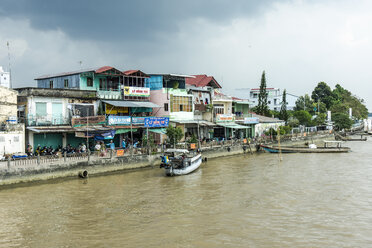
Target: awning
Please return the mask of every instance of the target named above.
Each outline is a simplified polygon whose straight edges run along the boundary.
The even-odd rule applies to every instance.
[[[79,127],[74,127],[74,131],[80,132],[84,132],[89,131],[87,132],[102,131],[106,131],[113,130],[113,128],[112,127],[96,126],[81,126]]]
[[[158,108],[161,107],[151,102],[146,102],[128,101],[120,101],[108,100],[104,100],[103,102],[111,105],[117,107],[127,107],[136,108],[140,107],[149,108]]]
[[[70,126],[65,127],[51,126],[47,126],[45,127],[27,127],[28,130],[38,133],[60,133],[69,132],[73,132],[76,130]]]
[[[240,125],[232,122],[230,123],[217,123],[218,126],[227,127],[225,128],[240,129],[248,129],[252,127]]]
[[[119,134],[131,132],[131,129],[129,128],[119,128],[121,129],[116,129],[116,134]],[[138,130],[136,128],[132,128],[132,132],[136,132]]]
[[[195,124],[195,125],[199,124],[201,126],[214,126],[217,124],[208,121],[202,120],[197,121],[199,120],[170,120],[170,122],[172,122],[182,124]]]
[[[166,128],[157,128],[155,129],[149,129],[150,133],[151,132],[162,134],[166,134]]]

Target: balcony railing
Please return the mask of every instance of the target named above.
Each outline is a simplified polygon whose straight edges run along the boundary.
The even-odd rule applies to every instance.
[[[252,117],[252,114],[244,114],[240,112],[235,112],[235,119],[238,120],[244,120],[244,118],[251,117]]]
[[[61,115],[50,115],[42,116],[30,114],[27,117],[26,124],[29,126],[49,126],[66,125],[70,125],[71,123],[71,118],[69,117],[64,117]]]

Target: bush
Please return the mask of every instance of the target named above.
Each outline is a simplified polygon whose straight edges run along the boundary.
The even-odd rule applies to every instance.
[[[184,135],[184,134],[181,128],[179,127],[174,128],[173,126],[169,126],[166,130],[166,134],[168,137],[168,143],[175,145],[176,144],[181,140]]]

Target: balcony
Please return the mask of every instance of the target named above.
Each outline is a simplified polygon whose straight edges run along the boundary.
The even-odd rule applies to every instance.
[[[200,112],[202,113],[207,112],[211,112],[211,111],[213,107],[213,105],[209,104],[194,104],[194,112]]]
[[[244,118],[251,117],[252,117],[252,114],[245,114],[241,112],[235,112],[235,120],[244,120]]]
[[[67,117],[63,117],[62,115],[50,115],[42,116],[29,114],[27,117],[26,122],[27,126],[51,126],[66,125],[70,125],[71,123],[71,118]]]

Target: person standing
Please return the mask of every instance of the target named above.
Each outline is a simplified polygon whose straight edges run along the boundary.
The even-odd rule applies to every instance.
[[[115,150],[115,145],[113,141],[114,140],[111,140],[109,146],[110,144],[110,149],[113,150]]]

